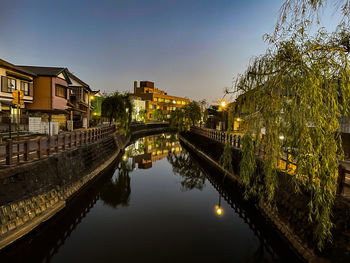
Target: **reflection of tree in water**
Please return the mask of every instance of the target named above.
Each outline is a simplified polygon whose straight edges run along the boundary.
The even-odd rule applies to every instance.
[[[167,158],[168,162],[172,165],[174,173],[179,174],[182,178],[181,185],[183,191],[191,190],[195,188],[201,190],[202,190],[205,185],[205,176],[197,164],[184,152],[177,155],[175,154],[170,154]]]
[[[104,185],[102,190],[100,194],[101,198],[104,202],[106,204],[114,208],[116,208],[120,205],[124,206],[128,206],[129,204],[131,191],[129,174],[132,169],[131,165],[126,161],[122,160],[118,166],[118,171],[117,175],[115,175]]]

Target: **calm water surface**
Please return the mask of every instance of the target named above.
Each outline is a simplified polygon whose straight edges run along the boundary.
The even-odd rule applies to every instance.
[[[282,255],[278,253],[279,249],[267,249],[263,244],[262,229],[259,237],[245,218],[229,205],[208,180],[210,171],[204,168],[185,151],[181,147],[175,135],[163,134],[143,138],[128,147],[117,167],[79,197],[60,215],[34,234],[10,248],[0,258],[1,262],[21,261],[26,262],[195,262],[267,262],[280,261]],[[219,206],[223,214],[216,214]]]

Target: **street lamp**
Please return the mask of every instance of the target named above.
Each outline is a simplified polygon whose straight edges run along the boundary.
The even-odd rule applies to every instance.
[[[223,100],[223,102],[222,100],[220,104],[222,108],[225,108],[227,105],[226,101]]]

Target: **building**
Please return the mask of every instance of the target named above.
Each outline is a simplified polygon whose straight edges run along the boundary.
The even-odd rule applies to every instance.
[[[94,98],[94,92],[90,89],[89,85],[84,82],[72,73],[67,70],[68,75],[70,82],[68,83],[68,87],[70,91],[69,102],[71,106],[70,111],[71,115],[70,119],[73,120],[73,129],[84,128],[88,128],[91,117],[91,102]]]
[[[104,99],[104,98],[100,92],[101,91],[96,91],[98,92],[94,92],[91,102],[92,110],[92,118],[95,117],[101,117],[102,109],[102,103]]]
[[[33,72],[37,75],[34,80],[34,96],[33,103],[27,106],[29,112],[39,114],[46,114],[50,116],[52,122],[57,122],[60,129],[66,128],[66,121],[71,119],[71,109],[73,105],[69,104],[70,93],[69,89],[69,85],[71,82],[68,76],[68,69],[60,67],[49,67],[27,66],[19,66],[24,69]]]
[[[154,87],[154,82],[146,81],[140,81],[140,87],[137,87],[138,83],[137,81],[134,81],[134,95],[140,98],[144,101],[146,101],[146,106],[145,104],[148,119],[153,119],[152,113],[153,115],[154,110],[158,109],[162,110],[164,115],[168,118],[170,117],[170,112],[176,109],[176,108],[180,108],[189,103],[189,99],[185,98],[168,95],[166,92]]]
[[[132,119],[132,121],[144,121],[144,119],[146,112],[146,101],[143,100],[139,97],[135,96],[131,95],[133,96],[130,96],[130,100],[133,106]]]
[[[26,69],[21,68],[1,59],[0,60],[0,74],[1,78],[0,99],[0,130],[8,130],[10,126],[10,121],[15,124],[17,121],[17,108],[12,102],[14,98],[12,94],[14,90],[21,90],[24,94],[23,100],[25,105],[21,105],[21,129],[25,129],[24,127],[26,126],[28,118],[27,119],[28,114],[27,110],[28,106],[33,103],[33,80],[36,74]]]

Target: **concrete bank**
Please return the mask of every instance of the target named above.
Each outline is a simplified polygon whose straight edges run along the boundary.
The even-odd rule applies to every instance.
[[[327,262],[327,259],[318,255],[314,251],[312,241],[310,243],[310,237],[312,226],[307,220],[307,208],[308,196],[303,194],[295,194],[292,188],[292,184],[288,183],[288,179],[282,177],[280,190],[276,194],[278,212],[273,210],[263,202],[253,202],[252,204],[274,228],[284,240],[289,243],[292,250],[303,260],[309,262]],[[241,155],[239,149],[232,149],[233,155],[233,160],[235,173],[231,173],[226,170],[219,164],[219,160],[224,147],[224,145],[210,139],[209,138],[188,132],[181,134],[180,139],[184,144],[202,159],[210,164],[223,174],[226,174],[229,179],[240,189],[243,198],[244,188],[238,175],[238,166]]]
[[[65,207],[66,203],[85,186],[113,163],[119,153],[129,142],[130,136],[124,137],[116,133],[98,142],[80,146],[72,150],[65,151],[38,161],[31,162],[18,166],[10,167],[0,170],[0,249],[8,245],[29,232],[53,216]]]

